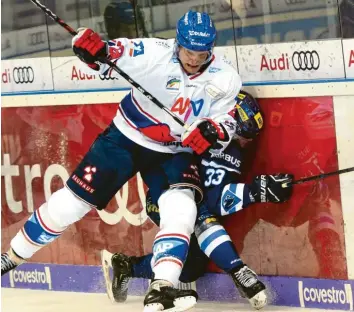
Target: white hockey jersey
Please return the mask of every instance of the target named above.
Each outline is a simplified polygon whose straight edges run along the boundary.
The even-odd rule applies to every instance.
[[[235,105],[235,98],[241,89],[241,80],[236,70],[222,57],[213,55],[211,64],[203,72],[188,76],[181,66],[174,52],[174,39],[167,40],[154,38],[138,39],[133,40],[124,38],[108,41],[109,51],[113,62],[139,84],[184,121],[188,125],[203,117],[207,117],[223,124],[229,134],[229,139],[233,136],[235,129],[235,121],[228,113]],[[181,147],[181,136],[185,129],[170,116],[143,95],[134,86],[131,92],[121,101],[114,122],[120,131],[134,142],[153,150],[169,153],[176,153],[182,151],[192,151],[189,147]],[[118,75],[115,71],[111,70],[107,64],[102,64],[99,71],[103,74],[113,76]],[[220,142],[225,148],[228,142]]]

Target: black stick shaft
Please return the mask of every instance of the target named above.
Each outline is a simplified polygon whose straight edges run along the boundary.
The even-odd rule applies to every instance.
[[[315,176],[313,176],[297,180],[292,182],[293,186],[295,184],[301,184],[305,182],[321,179],[325,178],[329,176],[345,173],[349,172],[354,171],[354,167],[349,167],[351,168],[348,168],[336,171],[326,173]]]
[[[139,90],[142,94],[167,113],[179,124],[185,128],[189,128],[177,115],[172,112],[151,94],[147,91],[139,84],[135,81],[127,74],[117,66],[117,65],[105,58],[99,58],[98,60],[103,63],[105,63],[114,69],[115,71],[132,85]],[[77,35],[77,32],[60,18],[45,6],[37,0],[29,0],[33,3],[38,7],[48,16],[64,28],[73,36]]]

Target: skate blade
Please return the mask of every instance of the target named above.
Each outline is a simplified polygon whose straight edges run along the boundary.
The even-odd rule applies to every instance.
[[[253,297],[249,299],[249,301],[253,308],[257,309],[255,310],[259,310],[261,309],[265,306],[267,305],[267,296],[265,290],[263,290],[257,294]]]
[[[109,298],[112,303],[115,303],[115,301],[112,290],[112,282],[109,272],[111,267],[112,269],[111,259],[113,255],[113,254],[106,250],[102,250],[101,253],[101,260],[102,266],[105,282],[106,288],[106,292]]]
[[[164,309],[163,305],[159,303],[149,304],[145,305],[143,312],[157,312],[161,311],[168,312],[181,312],[186,311],[191,309],[196,305],[197,301],[195,297],[191,296],[186,296],[188,297],[183,297],[175,299],[174,302],[174,307],[168,309]]]

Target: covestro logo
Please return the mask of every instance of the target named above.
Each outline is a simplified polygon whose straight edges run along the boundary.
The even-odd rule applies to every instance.
[[[336,306],[338,307],[343,305],[348,306],[349,310],[353,310],[353,294],[351,284],[343,284],[341,289],[339,285],[328,287],[316,285],[318,287],[313,287],[304,285],[303,281],[299,281],[298,284],[299,294],[299,298],[301,307],[311,307],[318,306],[318,308],[324,308],[330,306]]]
[[[15,270],[9,272],[9,276],[10,282],[11,287],[16,287],[16,285],[25,284],[46,284],[48,285],[48,289],[51,290],[52,289],[52,285],[50,269],[49,267],[45,266],[43,271],[35,269],[36,270],[23,270],[19,269]]]

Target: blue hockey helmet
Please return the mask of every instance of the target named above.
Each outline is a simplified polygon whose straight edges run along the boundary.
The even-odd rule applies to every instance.
[[[207,51],[211,52],[213,48],[215,42],[216,36],[216,30],[214,25],[210,17],[207,13],[203,13],[192,11],[188,11],[185,15],[180,18],[177,23],[176,32],[177,32],[176,39],[177,44],[189,50],[196,51]]]
[[[234,117],[237,123],[236,128],[236,134],[242,137],[250,139],[251,138],[255,138],[259,133],[263,127],[263,119],[260,107],[258,103],[254,97],[248,93],[241,90],[235,99],[236,103],[235,108],[233,112]]]

